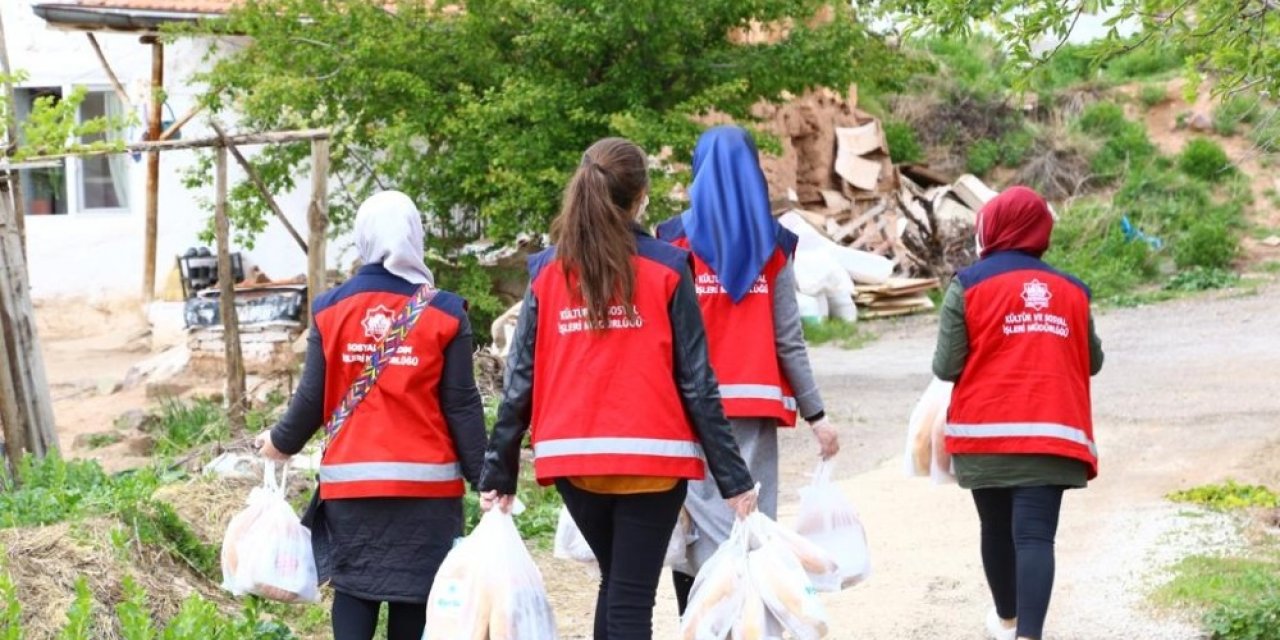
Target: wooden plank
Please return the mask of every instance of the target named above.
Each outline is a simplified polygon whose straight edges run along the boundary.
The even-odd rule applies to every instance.
[[[106,58],[96,37],[93,32],[86,32],[85,34],[110,83],[126,112],[131,111],[133,107],[126,91]]]
[[[305,254],[307,251],[307,244],[286,216],[258,172],[253,166],[234,145],[227,144],[226,147],[247,175],[258,191],[260,196],[298,244]],[[212,129],[226,141],[226,134],[217,123],[211,123]]]
[[[52,406],[42,355],[39,347],[24,254],[11,206],[6,194],[0,194],[0,332],[3,336],[3,361],[0,367],[5,369],[4,382],[0,382],[1,400],[7,442],[11,438],[18,440],[19,449],[41,457],[58,449]]]
[[[233,435],[240,435],[246,432],[245,413],[245,371],[239,335],[238,316],[235,304],[235,284],[230,256],[229,225],[227,210],[227,150],[224,145],[216,149],[215,168],[215,229],[218,263],[218,283],[220,291],[220,313],[224,330],[224,352],[227,377],[226,396],[229,423]]]
[[[170,139],[174,135],[204,109],[202,104],[196,104],[174,122],[159,135],[158,140],[162,141]]]
[[[308,212],[309,239],[308,246],[308,302],[314,301],[327,287],[327,263],[326,258],[328,215],[328,178],[330,159],[328,138],[312,140],[312,166],[311,179],[312,189]]]

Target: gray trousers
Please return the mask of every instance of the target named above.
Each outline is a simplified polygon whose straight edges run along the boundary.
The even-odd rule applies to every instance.
[[[696,538],[689,548],[689,564],[679,570],[694,576],[720,545],[727,540],[735,520],[735,515],[721,496],[714,480],[709,478],[702,481],[690,481],[685,506],[691,519]],[[779,465],[777,423],[773,418],[731,418],[730,423],[743,457],[756,481],[761,484],[758,510],[775,520],[777,516]]]

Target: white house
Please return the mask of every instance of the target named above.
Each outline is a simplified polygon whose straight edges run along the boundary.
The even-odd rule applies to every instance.
[[[27,214],[26,231],[32,295],[38,299],[63,297],[120,298],[138,297],[143,287],[146,156],[119,155],[65,160],[46,168],[23,169],[21,178]],[[150,21],[215,14],[232,3],[218,0],[4,0],[0,2],[12,68],[28,76],[16,89],[17,115],[22,118],[39,95],[66,95],[80,85],[90,91],[80,110],[82,118],[135,112],[137,125],[125,133],[130,141],[142,140],[145,128],[151,69],[151,46],[139,43],[139,33],[102,31],[96,35],[106,58],[125,89],[131,108],[118,96],[84,32],[53,27],[35,11],[38,7],[48,18],[50,10],[94,13],[122,27],[144,25]],[[199,202],[212,200],[212,192],[189,191],[182,185],[182,174],[198,160],[196,151],[169,151],[161,154],[156,273],[156,289],[162,288],[179,255],[195,245],[209,215]],[[187,39],[165,46],[164,59],[165,102],[162,121],[172,121],[187,112],[201,91],[190,79],[203,65],[211,41]],[[286,278],[306,272],[306,256],[274,216],[251,250],[242,250],[246,266],[255,265],[272,278]],[[287,216],[305,237],[309,180],[301,175],[296,192],[275,195]],[[328,256],[331,268],[350,264],[349,239],[331,241]],[[184,138],[213,135],[200,116],[181,129]],[[243,177],[233,162],[229,176],[235,182]],[[235,122],[221,122],[228,131],[236,130]],[[237,44],[223,41],[220,46],[233,49]]]

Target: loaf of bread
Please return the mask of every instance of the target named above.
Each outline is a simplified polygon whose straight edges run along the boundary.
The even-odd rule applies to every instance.
[[[801,566],[786,546],[775,538],[765,543],[748,554],[749,574],[764,603],[768,609],[797,640],[817,640],[826,636],[828,630],[825,611]]]
[[[743,598],[741,611],[731,630],[730,640],[768,640],[768,615],[766,607],[752,581],[748,580],[743,583],[741,597]]]

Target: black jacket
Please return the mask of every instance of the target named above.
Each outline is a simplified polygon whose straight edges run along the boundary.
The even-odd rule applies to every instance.
[[[687,264],[681,270],[679,285],[669,305],[669,316],[672,327],[675,369],[673,373],[684,408],[700,441],[707,464],[723,497],[732,497],[754,488],[754,481],[739,449],[723,410],[717,381],[710,365],[704,324],[696,296],[691,270]],[[530,423],[533,392],[534,348],[538,318],[538,301],[529,288],[525,295],[506,368],[503,398],[485,456],[480,485],[482,491],[495,490],[501,494],[515,494],[521,443]]]

